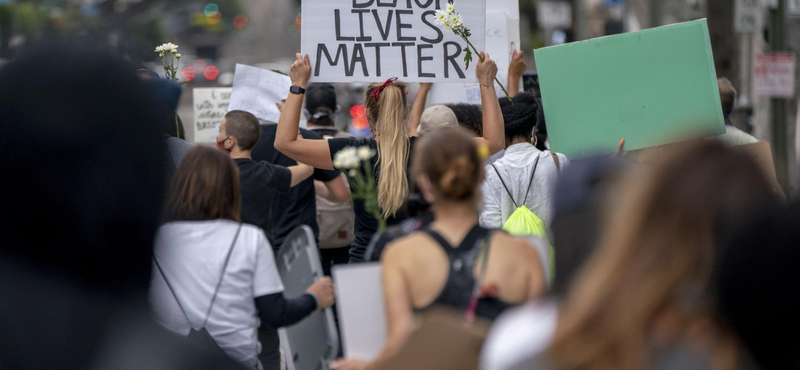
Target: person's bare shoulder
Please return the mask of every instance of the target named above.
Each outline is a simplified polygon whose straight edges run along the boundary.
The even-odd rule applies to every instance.
[[[516,258],[523,258],[528,261],[540,263],[539,257],[535,247],[532,243],[527,240],[522,238],[513,236],[503,232],[497,231],[492,235],[498,245],[502,246],[502,249],[510,255]]]
[[[388,245],[386,250],[383,254],[381,260],[384,263],[391,261],[390,263],[399,263],[413,257],[417,254],[415,252],[421,244],[427,241],[427,237],[424,233],[416,232],[412,234],[396,240]]]

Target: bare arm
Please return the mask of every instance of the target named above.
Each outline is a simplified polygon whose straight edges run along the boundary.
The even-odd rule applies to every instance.
[[[426,106],[427,97],[433,83],[420,83],[420,87],[409,115],[407,128],[409,137],[419,136],[417,130],[421,120],[421,118]]]
[[[279,120],[274,147],[282,153],[298,162],[307,164],[316,168],[332,170],[333,166],[330,156],[330,149],[327,140],[309,140],[298,138],[299,123],[303,102],[303,95],[289,94]],[[291,66],[290,75],[293,84],[305,88],[311,75],[311,66],[307,55],[303,56],[298,53],[296,62]]]
[[[350,191],[344,178],[344,175],[343,175],[333,180],[327,182],[315,181],[315,187],[316,195],[335,203],[347,202],[351,197]]]
[[[522,76],[527,69],[527,65],[524,59],[524,52],[520,51],[514,50],[508,71],[508,90],[509,94],[512,98],[517,95],[520,91],[520,87],[519,83]]]
[[[498,153],[505,148],[504,120],[495,89],[494,82],[498,69],[495,62],[489,58],[489,54],[481,53],[483,57],[483,61],[478,60],[476,71],[480,85],[483,119],[483,132],[484,136],[482,140],[488,147],[492,155]]]
[[[288,167],[291,173],[291,187],[295,186],[312,176],[314,171],[314,168],[306,164],[298,163],[298,165]]]

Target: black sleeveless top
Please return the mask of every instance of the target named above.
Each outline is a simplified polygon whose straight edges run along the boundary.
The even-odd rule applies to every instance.
[[[440,234],[428,228],[423,231],[434,239],[448,257],[449,263],[449,271],[445,285],[439,295],[429,306],[414,309],[418,312],[422,311],[432,306],[441,305],[465,312],[470,302],[475,287],[478,283],[474,275],[475,266],[480,260],[480,253],[484,241],[491,231],[476,225],[470,230],[457,248],[452,247]],[[504,311],[514,305],[503,302],[496,298],[484,298],[479,300],[476,315],[493,321]]]

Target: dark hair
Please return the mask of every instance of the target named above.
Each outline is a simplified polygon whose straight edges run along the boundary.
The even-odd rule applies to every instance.
[[[796,204],[787,210],[751,216],[720,255],[715,275],[715,279],[723,325],[732,327],[762,370],[800,368],[800,356],[796,351],[800,343],[796,336],[786,335],[786,331],[800,327],[800,320],[797,314],[800,309],[800,298],[794,293],[800,284],[800,276],[797,272],[797,267],[800,262],[800,204]]]
[[[516,138],[523,138],[527,141],[531,140],[533,133],[538,121],[538,111],[539,105],[537,99],[529,93],[520,93],[514,97],[511,101],[507,98],[500,99],[500,104],[502,111],[505,124],[505,136],[507,143]]]
[[[483,169],[477,146],[474,139],[467,130],[459,127],[448,127],[435,130],[422,138],[420,144],[416,147],[412,169],[414,179],[421,175],[425,175],[430,181],[437,198],[452,201],[463,201],[473,199],[478,193]]]
[[[135,72],[135,67],[115,56],[100,43],[84,44],[76,43],[66,45],[51,45],[31,52],[3,66],[0,73],[0,119],[5,131],[0,137],[0,146],[7,155],[0,163],[1,172],[16,179],[6,182],[0,203],[10,211],[0,216],[5,231],[0,254],[13,259],[24,269],[45,279],[45,274],[66,285],[72,282],[113,295],[144,294],[149,284],[153,240],[159,223],[165,183],[164,168],[165,150],[158,105]],[[30,232],[44,228],[47,232]]]
[[[310,84],[307,89],[305,95],[306,103],[306,107],[311,116],[306,118],[310,124],[321,126],[334,126],[334,114],[337,109],[337,98],[335,89],[333,85],[325,83],[317,83],[315,84]]]
[[[227,219],[240,222],[241,202],[239,176],[238,169],[233,161],[221,151],[212,148],[201,146],[196,146],[187,153],[173,179],[171,184],[165,212],[165,222],[182,221],[193,221],[223,219]]]
[[[483,121],[482,110],[480,106],[471,104],[462,104],[451,104],[447,105],[455,114],[458,121],[458,124],[473,133],[475,137],[483,137]]]
[[[722,111],[726,124],[730,122],[730,116],[734,109],[737,97],[737,92],[729,79],[723,77],[718,80],[718,84],[721,102]]]
[[[228,112],[225,116],[226,123],[225,130],[228,135],[235,138],[240,149],[245,151],[252,150],[260,138],[261,134],[261,128],[258,119],[252,114],[248,112],[237,110]]]

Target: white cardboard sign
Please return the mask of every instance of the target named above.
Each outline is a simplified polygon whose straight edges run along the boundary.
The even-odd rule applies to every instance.
[[[221,121],[228,110],[232,89],[230,88],[194,88],[193,93],[194,131],[194,143],[215,143]]]
[[[334,266],[332,272],[337,302],[337,308],[341,334],[341,341],[346,358],[357,358],[369,361],[374,360],[381,352],[385,344],[387,323],[382,286],[381,269],[380,263],[366,263],[364,264]]]
[[[233,87],[230,103],[229,111],[238,110],[246,111],[253,114],[260,120],[275,123],[279,122],[280,112],[276,105],[288,96],[291,85],[290,77],[267,70],[240,64],[236,64]]]
[[[736,0],[734,12],[734,28],[737,33],[756,33],[760,32],[762,27],[761,10],[761,4],[760,0]]]
[[[473,63],[467,71],[464,60],[465,49],[468,44],[458,36],[435,25],[435,11],[446,6],[447,0],[302,0],[302,52],[309,55],[313,71],[311,82],[379,82],[395,76],[405,82],[477,82]],[[485,0],[458,0],[456,4],[456,11],[462,15],[464,24],[472,33],[471,42],[479,51],[484,49]]]
[[[494,12],[486,15],[486,50],[492,59],[497,63],[498,69],[497,79],[507,87],[508,68],[513,50],[518,49],[520,41],[519,20],[508,19],[506,13]],[[462,84],[434,84],[429,94],[428,105],[461,103],[472,104],[481,104],[480,86],[476,83],[464,83]],[[505,97],[500,87],[494,84],[498,97]]]
[[[767,53],[756,55],[753,68],[754,82],[754,92],[756,96],[760,96],[778,98],[792,98],[795,94],[796,56],[792,53]]]

